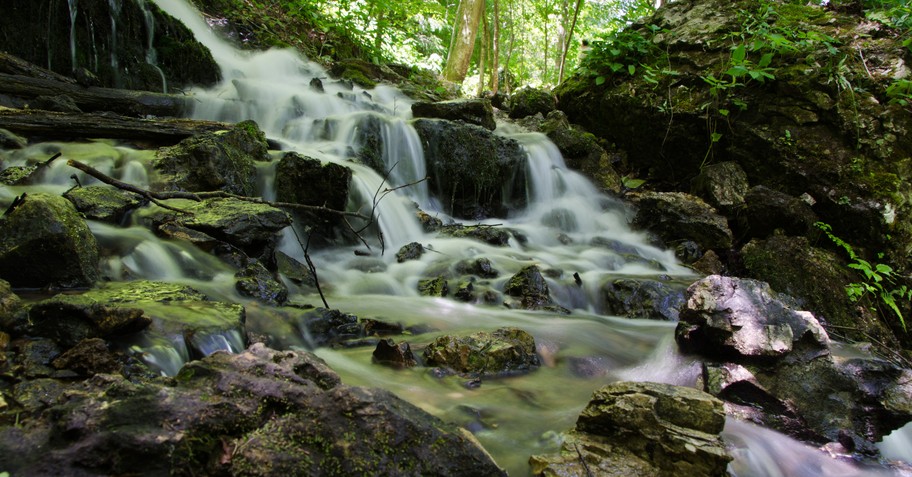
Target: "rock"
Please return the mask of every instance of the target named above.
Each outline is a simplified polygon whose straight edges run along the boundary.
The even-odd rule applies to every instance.
[[[0,329],[5,328],[4,324],[11,320],[15,312],[20,308],[21,302],[20,298],[13,292],[9,282],[8,282],[0,278]]]
[[[570,125],[564,113],[556,110],[547,114],[546,120],[542,122],[540,129],[559,149],[568,167],[578,171],[590,178],[600,189],[615,194],[620,194],[623,188],[621,178],[614,169],[613,164],[619,160],[616,154],[609,154],[599,143],[597,137],[578,126]]]
[[[673,243],[684,240],[694,241],[706,250],[712,249],[725,250],[731,247],[733,238],[725,218],[721,216],[710,206],[697,197],[683,193],[640,192],[629,195],[637,210],[633,224],[637,227],[657,233],[665,242]]]
[[[532,88],[523,88],[514,91],[511,96],[509,118],[516,119],[522,118],[540,113],[546,115],[557,108],[557,102],[555,97],[549,92]]]
[[[466,282],[461,282],[457,285],[456,290],[453,295],[455,299],[461,301],[470,303],[476,301],[477,295],[475,292],[474,284],[470,281],[464,281]]]
[[[490,333],[484,331],[461,337],[449,335],[440,336],[426,347],[423,353],[424,362],[429,366],[439,366],[461,373],[488,375],[504,375],[528,372],[540,365],[540,361],[536,353],[534,338],[525,331],[515,328],[501,328]]]
[[[156,380],[136,384],[116,375],[98,375],[77,386],[78,392],[58,392],[59,398],[49,403],[48,417],[28,417],[28,425],[0,433],[0,466],[16,475],[119,475],[141,470],[152,475],[181,474],[192,468],[196,475],[317,475],[366,473],[372,475],[505,475],[471,436],[383,390],[352,387],[340,384],[340,379],[320,358],[305,352],[271,350],[258,343],[239,355],[221,353],[187,364],[170,385]],[[68,429],[64,436],[51,432],[52,428]]]
[[[410,368],[416,366],[417,362],[412,352],[408,343],[404,342],[397,344],[391,339],[385,339],[379,341],[372,355],[372,362],[399,368]]]
[[[508,245],[511,234],[508,230],[495,226],[487,226],[483,225],[473,226],[468,226],[460,224],[455,224],[451,225],[446,225],[439,227],[438,231],[441,236],[460,238],[471,238],[496,246],[504,246]]]
[[[462,260],[455,265],[455,269],[458,273],[475,275],[482,278],[496,278],[499,274],[490,260],[482,257],[482,258]]]
[[[435,277],[437,278],[419,279],[417,286],[419,294],[423,296],[440,297],[446,297],[449,293],[449,288],[447,280],[442,277]]]
[[[660,281],[644,279],[618,279],[604,284],[601,291],[606,305],[606,313],[631,318],[651,319],[677,321],[679,307],[684,304],[684,294],[682,288],[676,288]]]
[[[758,186],[749,190],[745,197],[746,206],[742,218],[750,237],[765,238],[770,236],[777,230],[781,230],[785,235],[798,236],[806,235],[813,230],[813,224],[819,220],[809,205],[799,199],[763,186]]]
[[[8,130],[0,128],[0,149],[23,149],[28,145],[28,141],[24,138],[15,134]]]
[[[143,205],[145,201],[136,195],[113,187],[90,185],[69,190],[64,194],[65,198],[72,202],[76,209],[88,219],[117,224],[121,223],[128,212]]]
[[[14,287],[29,287],[38,288],[50,285],[68,287],[89,287],[98,279],[98,251],[95,239],[85,222],[70,203],[61,197],[40,193],[34,193],[27,196],[22,204],[10,213],[0,218],[0,274]]]
[[[714,251],[709,250],[698,260],[691,265],[697,271],[703,275],[721,275],[725,269],[724,265],[718,255]]]
[[[280,251],[276,251],[275,255],[277,271],[294,283],[298,285],[312,287],[316,287],[316,279],[311,271],[307,266],[290,256]]]
[[[700,174],[692,181],[691,193],[700,197],[710,205],[728,216],[732,216],[745,202],[745,196],[748,191],[749,186],[746,173],[736,162],[729,161],[706,165],[701,169]]]
[[[537,265],[530,265],[523,268],[509,279],[504,286],[504,294],[521,299],[518,307],[530,310],[541,310],[554,311],[565,314],[569,313],[569,311],[553,303],[548,285],[540,270]]]
[[[193,192],[220,191],[251,197],[255,192],[256,169],[254,161],[268,161],[266,137],[253,121],[243,121],[227,131],[201,134],[187,139],[174,146],[161,148],[153,161],[153,167],[160,175],[159,181],[152,186],[157,190],[183,190]]]
[[[302,313],[298,319],[297,326],[301,331],[302,335],[310,339],[316,347],[340,344],[345,341],[366,336],[364,326],[355,315],[344,313],[340,311],[322,308],[317,308]]]
[[[192,212],[192,215],[180,214],[162,209],[150,218],[154,224],[173,223],[205,234],[239,248],[252,258],[259,258],[271,256],[271,250],[278,238],[277,233],[291,223],[291,218],[282,210],[268,205],[231,198],[207,199],[201,202],[178,199],[170,200],[170,205]]]
[[[277,281],[276,277],[260,263],[254,260],[250,260],[246,267],[242,269],[235,274],[236,282],[236,289],[241,295],[253,298],[263,303],[274,306],[283,304],[287,300],[288,294],[288,290],[281,282]]]
[[[96,302],[91,302],[82,296],[66,295],[58,296],[35,304],[28,310],[28,320],[23,331],[30,335],[50,338],[64,347],[71,347],[83,340],[95,338],[111,338],[141,331],[151,324],[151,318],[145,315],[142,309],[129,307],[109,306]]]
[[[0,183],[8,186],[25,185],[29,183],[32,174],[36,172],[37,167],[32,165],[33,166],[11,166],[0,171]]]
[[[498,136],[483,127],[439,119],[416,119],[413,124],[422,142],[427,163],[429,176],[428,186],[439,197],[449,198],[444,204],[444,211],[459,218],[476,219],[494,216],[502,216],[508,208],[522,206],[525,202],[525,168],[526,154],[517,141]]]
[[[313,206],[320,206],[339,211],[345,211],[353,171],[347,167],[333,163],[324,164],[320,161],[294,152],[290,152],[285,154],[276,167],[276,196],[278,201]],[[306,224],[318,226],[322,229],[340,224],[342,216],[323,212],[307,212],[296,210],[293,214]]]
[[[604,476],[652,475],[727,476],[727,465],[731,460],[719,435],[723,428],[725,418],[722,402],[703,392],[690,388],[654,383],[617,382],[603,387],[595,392],[587,407],[580,415],[575,428],[569,432],[558,456],[533,456],[530,460],[533,475]]]
[[[400,249],[396,254],[396,259],[399,264],[410,260],[419,260],[425,251],[423,246],[420,243],[412,242],[400,248]]]
[[[854,340],[869,341],[872,337],[892,348],[899,346],[892,334],[877,316],[866,313],[854,313],[854,307],[845,292],[845,284],[859,280],[833,252],[811,246],[807,238],[774,235],[765,240],[754,239],[742,248],[741,253],[747,277],[767,282],[774,289],[796,298],[801,307],[812,312],[823,321],[824,326],[834,325],[840,334]]]
[[[768,284],[754,280],[725,277],[713,275],[695,282],[686,291],[687,302],[680,312],[680,321],[676,329],[675,336],[679,346],[683,351],[720,359],[729,359],[737,363],[766,361],[784,357],[794,352],[802,356],[820,356],[828,353],[829,338],[820,324],[810,312],[794,310],[790,303],[771,290]]]
[[[492,106],[490,101],[485,99],[459,99],[450,101],[432,102],[416,102],[411,106],[414,118],[433,118],[459,121],[483,127],[489,130],[494,130],[496,126],[494,119]]]
[[[423,230],[428,233],[437,232],[443,225],[443,221],[436,217],[430,215],[419,209],[416,211],[416,215],[421,225]]]
[[[84,376],[92,376],[99,373],[114,374],[120,374],[124,366],[109,349],[104,340],[97,338],[90,338],[81,341],[52,361],[52,366],[57,369],[68,369]]]

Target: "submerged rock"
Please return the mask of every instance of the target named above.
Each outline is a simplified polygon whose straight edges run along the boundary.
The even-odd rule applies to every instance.
[[[416,102],[411,106],[414,118],[435,118],[456,121],[462,121],[466,123],[480,126],[493,131],[496,127],[494,119],[492,106],[489,100],[481,99],[459,99],[450,101],[432,102]]]
[[[72,202],[76,209],[88,219],[118,224],[122,222],[126,214],[131,210],[140,207],[145,200],[132,193],[112,187],[91,185],[83,187],[78,187],[68,191],[64,194],[65,198]]]
[[[423,296],[442,297],[446,297],[449,293],[449,285],[447,280],[442,277],[423,279],[419,280],[417,286],[419,294]]]
[[[619,279],[606,283],[602,287],[602,292],[606,305],[606,313],[631,318],[656,319],[660,320],[677,321],[679,313],[678,308],[685,303],[682,286],[677,288],[660,281],[644,279]]]
[[[419,260],[425,251],[421,243],[413,242],[400,248],[400,249],[396,254],[396,259],[399,264],[410,260]]]
[[[441,236],[460,238],[472,238],[496,246],[504,246],[508,245],[511,235],[510,231],[497,226],[490,226],[484,225],[470,226],[458,224],[439,226],[437,230]]]
[[[476,275],[482,278],[496,278],[499,274],[491,261],[486,258],[478,258],[476,259],[467,259],[456,263],[455,269],[458,273]]]
[[[183,190],[193,192],[215,191],[219,190],[240,195],[251,196],[255,193],[256,172],[255,161],[268,161],[266,137],[254,121],[243,121],[229,130],[202,134],[189,138],[174,146],[159,149],[153,162],[153,167],[160,175],[159,182],[153,186],[158,190]]]
[[[479,332],[463,337],[445,335],[440,337],[426,347],[423,353],[424,360],[427,365],[447,368],[459,373],[494,375],[516,374],[530,371],[541,364],[536,352],[534,338],[525,331],[515,328],[502,328],[492,332]]]
[[[540,310],[555,311],[559,313],[569,313],[569,311],[555,304],[550,295],[550,291],[547,283],[545,279],[537,265],[530,265],[523,268],[509,279],[504,286],[504,294],[520,299],[519,307],[524,309],[533,310]]]
[[[397,344],[391,339],[385,339],[379,341],[372,355],[372,362],[400,368],[408,368],[416,366],[417,362],[408,343],[404,342]]]
[[[46,286],[81,287],[91,286],[98,279],[98,251],[95,239],[85,222],[70,202],[63,198],[42,193],[27,195],[21,204],[10,213],[0,217],[0,277],[8,281],[14,287],[32,287],[37,288]]]
[[[587,407],[580,415],[575,428],[567,434],[559,455],[533,455],[530,461],[533,475],[592,476],[668,475],[720,477],[727,476],[727,465],[731,460],[719,435],[724,426],[725,418],[722,402],[706,393],[691,388],[654,383],[617,382],[603,387],[595,392]]]
[[[139,469],[148,474],[179,474],[193,468],[195,475],[317,475],[366,473],[372,475],[505,475],[469,435],[385,391],[345,386],[321,359],[309,353],[290,351],[278,352],[257,344],[237,356],[221,353],[187,364],[170,385],[152,380],[138,385],[116,375],[98,375],[73,387],[73,392],[58,391],[45,415],[54,419],[27,416],[28,425],[0,432],[0,466],[16,475],[115,475],[131,473]],[[52,429],[68,429],[64,434]]]

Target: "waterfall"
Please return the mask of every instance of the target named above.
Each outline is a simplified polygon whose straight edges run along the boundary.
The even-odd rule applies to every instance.
[[[117,49],[117,20],[120,15],[122,4],[122,0],[108,0],[111,14],[111,46],[110,44],[111,54],[110,63],[112,70],[116,72],[118,68]]]
[[[71,71],[75,71],[77,66],[76,59],[76,37],[75,24],[78,11],[77,2],[79,0],[67,0],[68,2],[70,22],[70,40],[71,62]]]
[[[154,18],[145,0],[136,0],[137,3],[143,14],[147,34],[146,41],[146,53],[145,57],[146,63],[154,68],[160,75],[162,82],[162,89],[163,93],[167,93],[167,82],[164,73],[158,65],[157,52],[154,46],[154,37],[155,25]],[[114,0],[108,0],[113,2]]]

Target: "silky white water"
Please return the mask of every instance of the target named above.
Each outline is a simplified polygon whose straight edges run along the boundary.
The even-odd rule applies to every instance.
[[[286,346],[313,350],[339,373],[346,384],[384,387],[437,416],[471,429],[499,464],[515,475],[527,475],[529,455],[557,451],[561,432],[571,428],[594,390],[616,380],[655,381],[694,386],[700,364],[678,353],[673,338],[674,323],[606,316],[602,284],[617,278],[649,278],[683,286],[698,278],[676,261],[672,252],[650,245],[643,234],[630,229],[625,205],[601,193],[581,175],[567,168],[557,148],[543,135],[500,123],[496,133],[518,140],[527,153],[527,207],[481,223],[517,231],[524,238],[499,247],[473,240],[441,237],[423,232],[414,214],[416,205],[445,222],[453,221],[424,182],[395,191],[378,203],[378,228],[365,236],[371,247],[368,257],[364,246],[357,243],[311,250],[329,306],[365,318],[427,327],[435,331],[404,337],[416,352],[442,333],[464,334],[507,326],[518,327],[534,335],[544,366],[524,376],[485,380],[470,389],[460,376],[437,377],[426,368],[399,370],[371,364],[372,347],[346,349],[314,348],[312,338],[293,323],[301,310],[262,306],[236,294],[232,268],[186,242],[161,240],[142,224],[140,211],[122,227],[92,222],[90,226],[104,251],[102,274],[111,281],[146,279],[188,284],[214,299],[245,304],[248,328]],[[428,172],[420,139],[410,123],[412,100],[388,85],[369,90],[334,80],[320,66],[289,50],[240,51],[214,33],[200,15],[182,0],[154,0],[158,6],[182,20],[211,51],[221,67],[224,81],[214,88],[192,91],[195,118],[234,122],[251,119],[286,150],[349,167],[354,172],[348,210],[369,211],[376,191],[421,180]],[[457,261],[488,258],[500,275],[475,284],[498,293],[512,274],[532,263],[544,270],[554,301],[573,312],[569,315],[513,310],[498,304],[462,303],[449,298],[419,297],[418,280],[452,272]],[[75,185],[65,159],[77,159],[121,180],[146,188],[153,174],[148,165],[152,154],[105,141],[85,143],[45,143],[5,155],[6,165],[25,165],[59,152],[64,155],[45,172],[43,185],[0,189],[0,201],[7,203],[15,194],[40,190],[58,194]],[[816,476],[839,471],[851,476],[871,473],[834,460],[778,433],[731,421],[724,434],[736,453],[732,471],[738,476]],[[169,332],[163,319],[154,330],[125,345],[163,373],[172,375],[191,357],[184,337]],[[386,175],[352,161],[360,128],[380,126]],[[196,337],[196,346],[209,352],[241,350],[243,339],[230,330]],[[257,191],[265,198],[274,199],[275,162],[258,164]],[[398,263],[394,256],[399,247],[413,241],[429,250],[419,259]],[[287,229],[278,249],[304,262],[300,244]],[[320,305],[320,297],[291,288],[291,302]],[[94,181],[81,173],[76,175],[84,185]],[[313,79],[321,80],[323,92],[312,86]],[[169,310],[150,310],[164,317]]]

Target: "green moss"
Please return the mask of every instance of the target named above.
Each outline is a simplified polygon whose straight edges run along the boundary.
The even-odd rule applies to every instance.
[[[353,68],[349,68],[342,73],[341,78],[345,80],[349,80],[362,87],[369,89],[375,87],[377,83],[369,78],[362,72]]]

